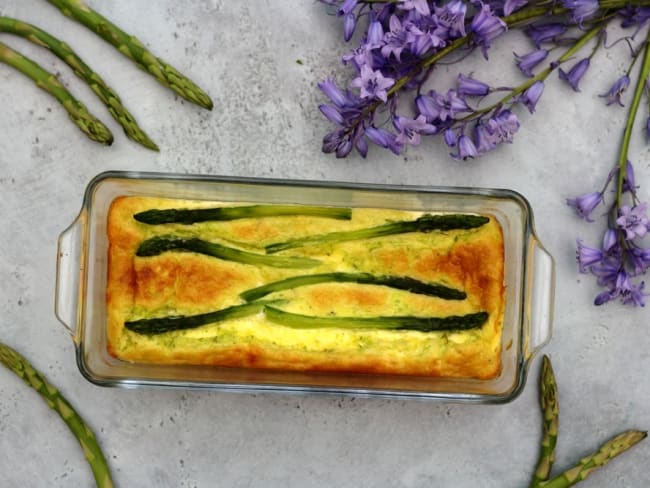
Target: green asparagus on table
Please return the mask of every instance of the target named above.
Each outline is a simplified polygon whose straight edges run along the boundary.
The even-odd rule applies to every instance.
[[[247,301],[258,299],[275,292],[299,287],[328,282],[343,283],[352,283],[385,286],[424,295],[433,296],[451,300],[462,300],[466,298],[465,292],[436,283],[426,283],[409,277],[391,276],[377,276],[367,273],[352,273],[335,272],[329,273],[296,276],[266,284],[240,293],[241,298]]]
[[[101,37],[130,59],[137,65],[152,75],[162,84],[168,87],[182,97],[200,106],[210,110],[214,107],[209,96],[193,82],[163,60],[154,56],[137,38],[126,33],[114,24],[91,8],[82,0],[47,0],[64,14],[80,23]]]
[[[297,268],[301,269],[314,267],[319,265],[320,261],[311,258],[287,256],[272,256],[244,251],[196,238],[184,238],[172,236],[158,236],[146,240],[141,243],[136,251],[136,255],[140,257],[149,257],[158,255],[168,251],[193,252],[211,256],[225,260],[254,265],[263,265],[275,267]]]
[[[330,244],[348,241],[366,239],[398,234],[417,232],[446,231],[460,229],[466,230],[479,227],[489,222],[489,218],[476,215],[456,214],[434,215],[427,214],[415,220],[393,222],[373,227],[354,230],[308,236],[287,241],[271,244],[265,247],[268,253],[274,253],[288,249],[310,245]]]
[[[567,488],[573,486],[588,477],[595,469],[603,466],[615,457],[627,450],[648,436],[646,432],[637,430],[628,430],[614,437],[601,446],[599,450],[581,459],[577,465],[548,480],[555,457],[555,447],[557,442],[559,422],[559,407],[556,381],[550,359],[544,355],[542,365],[540,381],[540,403],[543,419],[543,433],[539,460],[529,488]]]
[[[123,105],[119,97],[105,82],[99,75],[95,72],[72,50],[69,45],[37,27],[28,23],[8,17],[0,17],[0,31],[20,36],[48,49],[70,67],[78,77],[85,81],[106,106],[113,117],[123,128],[126,135],[133,140],[150,149],[158,151],[158,147],[138,125],[135,119]]]
[[[114,485],[106,459],[92,430],[61,393],[19,353],[3,343],[0,343],[0,362],[17,375],[28,385],[36,390],[50,407],[59,414],[77,439],[92,470],[98,488],[109,488]]]
[[[153,209],[137,213],[133,216],[136,221],[152,225],[171,223],[176,223],[188,225],[195,223],[210,221],[227,221],[248,218],[259,218],[281,216],[296,216],[301,215],[346,220],[350,220],[352,212],[350,208],[326,207],[294,205],[248,205],[244,206],[190,209]]]
[[[83,103],[76,99],[60,82],[55,75],[45,70],[33,61],[24,56],[0,42],[0,61],[16,69],[34,81],[37,86],[56,98],[67,111],[71,120],[92,140],[108,145],[112,144],[113,136],[109,129],[89,112]]]
[[[531,487],[538,487],[540,483],[547,480],[551,471],[555,458],[555,449],[557,441],[559,422],[559,407],[556,382],[551,362],[548,356],[543,356],[540,380],[540,402],[543,419],[542,432],[543,430],[539,460],[532,480]]]
[[[611,439],[605,443],[594,453],[581,459],[577,465],[567,470],[561,474],[547,481],[536,485],[542,488],[565,488],[573,486],[586,478],[596,469],[605,465],[614,458],[647,437],[647,432],[635,430],[630,430],[622,433]]]

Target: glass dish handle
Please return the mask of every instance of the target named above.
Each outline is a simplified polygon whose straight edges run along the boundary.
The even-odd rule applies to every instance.
[[[550,253],[544,249],[538,241],[533,240],[531,252],[532,260],[532,275],[529,293],[530,300],[529,317],[529,327],[526,348],[527,359],[532,358],[543,346],[549,342],[551,337],[554,306],[555,278],[555,265],[554,260]]]
[[[60,234],[58,239],[56,277],[55,306],[55,315],[76,342],[76,334],[78,323],[78,312],[79,292],[82,263],[82,238],[85,219],[81,213],[74,222]]]

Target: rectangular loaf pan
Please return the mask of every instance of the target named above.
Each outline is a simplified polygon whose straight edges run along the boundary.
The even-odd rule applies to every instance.
[[[58,243],[55,309],[57,317],[71,334],[76,348],[76,358],[80,373],[96,385],[126,387],[155,386],[210,389],[232,391],[264,391],[306,393],[327,393],[404,398],[438,399],[453,402],[500,403],[513,400],[524,387],[529,364],[538,350],[550,340],[554,292],[554,261],[535,236],[532,210],[524,197],[511,190],[357,184],[130,172],[108,172],[97,175],[87,186],[80,213],[71,225],[60,234]],[[106,293],[108,240],[106,228],[107,213],[111,202],[118,196],[148,196],[164,198],[237,202],[388,208],[432,212],[480,213],[493,215],[501,225],[504,234],[506,303],[502,341],[502,371],[495,379],[485,380],[361,374],[311,373],[182,365],[167,366],[124,362],[114,358],[107,352],[105,297]]]

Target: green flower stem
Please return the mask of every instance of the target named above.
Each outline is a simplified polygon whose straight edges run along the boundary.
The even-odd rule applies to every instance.
[[[642,66],[641,66],[632,101],[630,106],[626,123],[620,148],[618,162],[618,178],[617,183],[616,206],[620,207],[622,204],[623,188],[627,173],[627,165],[629,146],[633,128],[637,113],[644,90],[646,82],[650,73],[650,28],[647,35]]]
[[[487,107],[475,111],[471,114],[464,118],[460,119],[462,121],[474,119],[483,114],[487,113],[504,104],[526,91],[528,88],[538,81],[543,81],[562,63],[568,60],[585,45],[588,41],[601,32],[603,28],[603,24],[599,24],[589,30],[572,46],[568,49],[556,60],[547,67],[511,91],[505,96],[497,102]]]
[[[106,106],[113,117],[123,128],[126,135],[133,140],[150,149],[157,151],[158,147],[138,125],[134,118],[123,105],[118,95],[106,84],[104,80],[85,63],[67,44],[35,26],[19,20],[7,17],[0,17],[0,32],[4,32],[19,36],[48,49],[70,67],[78,77],[85,81]]]
[[[40,373],[30,364],[28,360],[7,345],[0,343],[0,362],[19,377],[29,386],[36,390],[50,407],[59,414],[77,439],[92,470],[98,488],[110,488],[114,486],[106,459],[92,430],[61,393]]]
[[[111,145],[113,141],[112,133],[105,125],[88,111],[84,104],[75,98],[53,74],[47,71],[30,59],[0,43],[0,63],[4,63],[16,69],[34,81],[37,86],[51,95],[66,109],[70,118],[79,128],[85,134],[92,140],[107,145]]]

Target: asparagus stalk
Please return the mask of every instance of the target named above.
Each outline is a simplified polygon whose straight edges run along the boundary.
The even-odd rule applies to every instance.
[[[214,107],[209,96],[193,82],[163,60],[154,56],[137,38],[126,33],[103,16],[92,9],[82,0],[47,0],[65,15],[77,21],[92,31],[133,61],[137,65],[156,78],[160,83],[169,88],[182,97],[200,106],[210,110]]]
[[[647,432],[635,430],[628,430],[616,436],[605,443],[594,453],[580,460],[578,464],[559,475],[546,482],[543,482],[538,485],[541,488],[565,488],[573,486],[586,478],[596,469],[605,465],[614,458],[647,437]]]
[[[466,293],[440,284],[427,283],[407,277],[387,276],[377,276],[367,273],[350,273],[335,272],[329,273],[297,276],[266,284],[246,291],[240,294],[241,298],[249,302],[258,299],[275,292],[310,285],[328,282],[342,283],[346,282],[384,286],[409,291],[413,293],[439,297],[452,300],[462,300],[466,298]]]
[[[87,108],[68,91],[53,74],[45,70],[33,61],[13,50],[0,42],[0,61],[16,69],[34,81],[36,85],[54,97],[67,111],[71,120],[92,140],[108,145],[112,144],[113,137],[109,129],[100,121],[88,112]]]
[[[137,333],[149,335],[160,334],[165,332],[195,328],[208,324],[224,321],[230,319],[245,317],[261,312],[266,304],[271,303],[277,303],[277,301],[260,301],[230,307],[213,312],[188,316],[175,316],[145,319],[125,322],[125,327],[130,330]]]
[[[539,487],[541,483],[547,480],[551,471],[555,458],[555,449],[557,440],[559,421],[559,407],[556,381],[550,359],[545,355],[542,360],[542,364],[540,382],[540,403],[542,411],[543,421],[542,430],[543,430],[540,454],[536,470],[531,483],[531,488]]]
[[[37,27],[28,23],[8,17],[0,17],[0,31],[20,36],[48,49],[70,67],[78,77],[85,81],[105,105],[112,116],[123,128],[126,135],[133,140],[152,150],[159,150],[157,146],[138,125],[135,119],[123,105],[119,97],[105,82],[99,75],[95,72],[65,43]]]
[[[413,221],[398,221],[377,226],[350,231],[334,232],[326,234],[314,235],[278,243],[271,244],[265,247],[268,253],[274,253],[288,249],[317,244],[328,244],[354,240],[358,240],[412,232],[428,232],[436,230],[443,231],[458,229],[470,229],[482,226],[490,220],[484,216],[461,214],[431,215],[427,214]]]
[[[107,462],[92,430],[61,393],[39,372],[23,357],[16,351],[0,342],[0,362],[19,377],[29,386],[35,389],[50,407],[59,414],[77,439],[92,470],[98,488],[111,488],[113,483]]]
[[[282,205],[253,205],[251,206],[243,206],[212,208],[190,209],[154,209],[141,212],[134,215],[134,219],[140,222],[153,225],[171,223],[190,224],[208,221],[227,221],[246,218],[259,218],[277,216],[287,216],[302,215],[347,220],[351,219],[351,209],[346,208],[306,206]]]
[[[300,329],[328,328],[332,327],[350,329],[413,330],[423,332],[477,329],[482,326],[488,318],[488,313],[480,312],[459,316],[435,317],[401,316],[353,317],[325,317],[309,316],[291,313],[272,306],[265,306],[264,311],[268,320],[288,327]]]
[[[318,260],[308,258],[298,257],[270,256],[248,252],[195,238],[183,238],[171,236],[158,236],[146,240],[141,243],[136,252],[136,256],[145,257],[155,256],[167,251],[186,251],[199,253],[226,260],[254,265],[262,265],[285,268],[310,268],[321,264]]]

